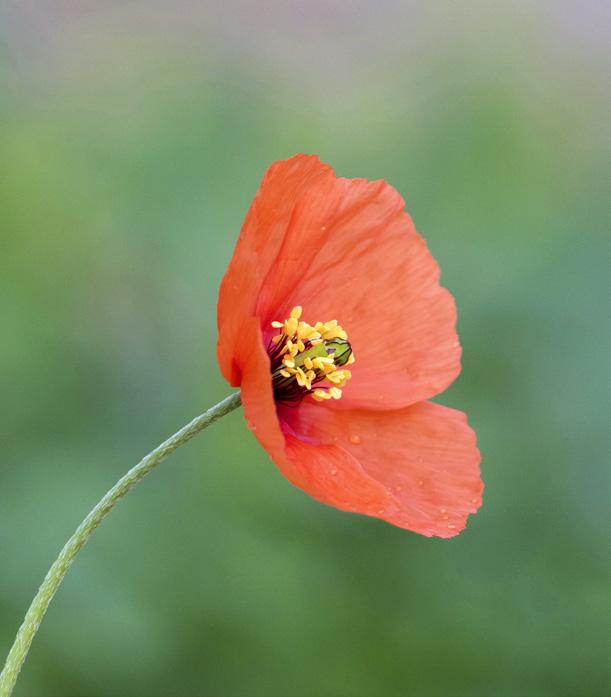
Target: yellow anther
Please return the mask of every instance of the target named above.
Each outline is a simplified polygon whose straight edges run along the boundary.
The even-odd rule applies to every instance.
[[[291,317],[285,321],[284,325],[287,336],[292,337],[294,336],[297,330],[298,322],[296,318]]]
[[[337,400],[341,398],[342,394],[342,390],[337,387],[334,386],[329,389],[329,393],[331,397]]]
[[[291,377],[292,373],[285,369],[282,369],[279,371],[282,376],[287,378]]]
[[[290,318],[298,319],[301,317],[302,311],[302,307],[300,306],[296,306],[291,310],[290,314]]]
[[[320,370],[325,370],[325,366],[333,366],[334,364],[333,358],[329,356],[330,357],[316,357],[312,359],[313,367]]]
[[[297,329],[297,334],[299,338],[304,338],[306,339],[313,338],[316,333],[313,328],[307,322],[299,321]]]
[[[347,339],[347,335],[345,331],[338,327],[331,327],[324,330],[322,334],[322,338],[326,340],[331,340],[337,338],[343,339]]]
[[[274,328],[280,328],[284,327],[284,323],[283,322],[273,321],[270,325]]]
[[[312,359],[308,356],[306,356],[304,360],[304,367],[305,365],[306,369],[311,370],[313,367],[313,363]]]
[[[326,375],[327,379],[334,384],[340,387],[351,377],[350,371],[337,370]]]
[[[321,389],[317,389],[312,393],[312,397],[317,401],[322,401],[326,400],[331,399],[331,395],[326,391]]]
[[[307,333],[308,333],[310,329],[310,325],[307,323],[303,321],[299,321],[297,331],[299,336],[303,336]]]
[[[315,330],[320,333],[321,337],[325,340],[331,340],[337,338],[345,340],[347,339],[347,334],[339,324],[338,326],[337,320],[331,320],[325,323],[317,322],[315,326]]]

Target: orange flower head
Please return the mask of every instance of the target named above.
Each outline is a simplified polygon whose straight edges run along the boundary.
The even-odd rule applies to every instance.
[[[340,509],[366,514],[427,536],[452,537],[465,527],[467,516],[481,506],[482,485],[475,436],[461,412],[427,401],[445,389],[460,372],[460,347],[455,329],[456,313],[452,296],[440,286],[438,266],[404,210],[404,201],[387,182],[339,178],[315,156],[300,155],[271,164],[249,209],[233,257],[221,285],[218,307],[218,355],[221,371],[231,385],[240,387],[247,424],[285,477],[315,498]]]

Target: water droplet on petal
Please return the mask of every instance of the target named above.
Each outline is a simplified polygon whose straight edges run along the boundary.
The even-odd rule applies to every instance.
[[[377,510],[377,513],[381,515],[382,514],[385,512],[385,508],[382,507]]]
[[[349,437],[349,441],[353,444],[359,444],[361,443],[361,439],[360,436],[356,435],[352,435]]]
[[[425,483],[424,482],[423,480],[418,480],[418,485],[421,486]]]
[[[401,492],[402,491],[402,487],[401,485],[397,485],[395,488],[395,489],[397,492]]]
[[[332,477],[335,477],[337,475],[338,471],[336,468],[331,468],[329,472]]]
[[[456,529],[456,525],[452,524],[449,524],[447,525],[448,529]]]

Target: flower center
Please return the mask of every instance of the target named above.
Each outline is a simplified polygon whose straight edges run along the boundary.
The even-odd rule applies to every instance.
[[[289,318],[282,322],[274,321],[271,326],[282,331],[271,339],[267,350],[271,361],[272,383],[276,400],[286,402],[300,402],[306,394],[318,401],[341,398],[343,388],[351,376],[351,371],[343,366],[351,365],[355,360],[347,335],[337,321],[317,322],[313,326],[301,320],[302,306],[296,306],[291,310]]]

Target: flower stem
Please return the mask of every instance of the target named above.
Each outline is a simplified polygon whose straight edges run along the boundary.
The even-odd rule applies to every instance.
[[[0,676],[0,697],[10,697],[23,663],[48,607],[72,562],[78,553],[101,522],[120,500],[146,475],[158,464],[180,446],[218,419],[239,407],[241,403],[240,392],[229,396],[202,414],[195,418],[148,454],[116,483],[89,513],[63,548],[48,572],[29,608],[10,651],[4,668]]]

